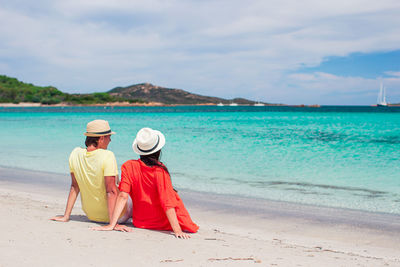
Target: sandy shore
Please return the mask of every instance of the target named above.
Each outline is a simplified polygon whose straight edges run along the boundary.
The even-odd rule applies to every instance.
[[[204,194],[185,191],[179,192],[193,219],[200,227],[200,231],[189,240],[180,240],[173,237],[171,233],[136,229],[131,233],[91,231],[89,228],[98,224],[88,221],[85,217],[78,202],[73,211],[71,221],[67,223],[61,223],[48,220],[52,216],[63,213],[68,192],[69,177],[65,175],[0,168],[0,254],[0,266],[129,266],[200,266],[400,266],[400,216],[292,204],[288,203]]]
[[[67,103],[52,104],[50,105],[38,103],[24,102],[16,104],[14,103],[0,103],[0,107],[72,107],[89,106],[94,107],[101,106],[122,107],[126,107],[133,106],[131,107],[142,106],[161,106],[165,105],[163,103],[155,102],[140,103],[118,102],[107,103],[97,104],[78,104],[74,105]]]

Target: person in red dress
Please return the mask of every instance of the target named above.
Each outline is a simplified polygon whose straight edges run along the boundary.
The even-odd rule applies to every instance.
[[[165,165],[159,161],[161,149],[165,144],[165,137],[161,132],[148,128],[143,128],[137,134],[132,146],[135,153],[141,156],[139,160],[129,160],[122,165],[121,170],[121,181],[119,185],[120,192],[118,196],[112,219],[109,225],[92,228],[95,230],[113,230],[130,194],[133,202],[132,222],[135,227],[148,229],[173,231],[176,237],[186,239],[191,237],[185,232],[195,233],[199,228],[192,220],[177,192],[173,188],[169,172]],[[124,228],[123,231],[131,231],[131,229]]]

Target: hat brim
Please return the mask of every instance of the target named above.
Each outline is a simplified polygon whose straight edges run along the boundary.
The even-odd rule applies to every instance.
[[[135,140],[133,142],[132,147],[134,152],[139,155],[149,155],[154,153],[160,150],[165,144],[165,137],[160,131],[154,130],[153,130],[158,136],[159,137],[159,141],[158,145],[151,150],[152,151],[144,152],[138,149],[136,137]]]
[[[115,132],[111,132],[106,134],[102,134],[88,133],[87,132],[83,134],[86,136],[91,137],[98,137],[105,136],[109,135],[116,134]]]

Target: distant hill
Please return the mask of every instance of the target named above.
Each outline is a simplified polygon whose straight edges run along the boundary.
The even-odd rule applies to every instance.
[[[27,83],[22,82],[14,78],[3,75],[0,75],[0,103],[39,103],[45,105],[65,104],[70,105],[89,105],[106,104],[111,103],[125,105],[128,103],[132,104],[155,103],[169,105],[174,105],[216,104],[221,103],[226,104],[235,103],[245,105],[251,105],[257,102],[241,98],[226,99],[195,94],[179,89],[171,89],[153,85],[149,83],[145,83],[133,85],[126,87],[117,87],[107,92],[94,93],[88,94],[71,94],[65,93],[52,86],[48,86],[42,87]]]
[[[39,103],[45,105],[53,105],[62,103],[70,105],[86,105],[101,104],[121,102],[140,103],[144,102],[141,100],[132,98],[128,100],[112,96],[107,93],[76,94],[63,93],[53,86],[47,86],[43,87],[34,85],[29,83],[25,83],[20,81],[15,78],[9,77],[4,75],[0,75],[0,103],[12,103],[16,104],[21,103]]]
[[[157,86],[149,83],[142,83],[124,87],[117,87],[107,92],[112,96],[125,99],[140,99],[144,100],[148,102],[154,102],[166,104],[186,104],[190,105],[197,104],[219,104],[217,103],[229,104],[233,102],[239,104],[245,104],[250,105],[257,102],[241,98],[227,99],[215,97],[199,95],[188,92],[181,89],[174,89]]]
[[[62,92],[51,86],[44,87],[36,86],[32,84],[28,83],[24,83],[20,81],[15,78],[8,77],[4,75],[0,75],[0,103],[14,103],[27,102],[47,104],[54,104],[59,103],[65,99],[66,95]]]

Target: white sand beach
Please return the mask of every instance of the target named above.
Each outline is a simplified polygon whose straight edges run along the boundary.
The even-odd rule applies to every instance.
[[[200,227],[200,231],[188,240],[175,239],[170,233],[133,228],[132,233],[113,232],[99,232],[90,230],[96,223],[88,221],[81,210],[79,200],[73,211],[71,221],[67,223],[50,221],[49,218],[63,213],[68,192],[69,177],[56,174],[10,169],[0,167],[0,254],[0,266],[250,266],[400,266],[400,216],[394,215],[335,209],[268,201],[212,195],[184,191],[179,192],[193,219]],[[53,182],[58,179],[64,179],[63,183]]]

